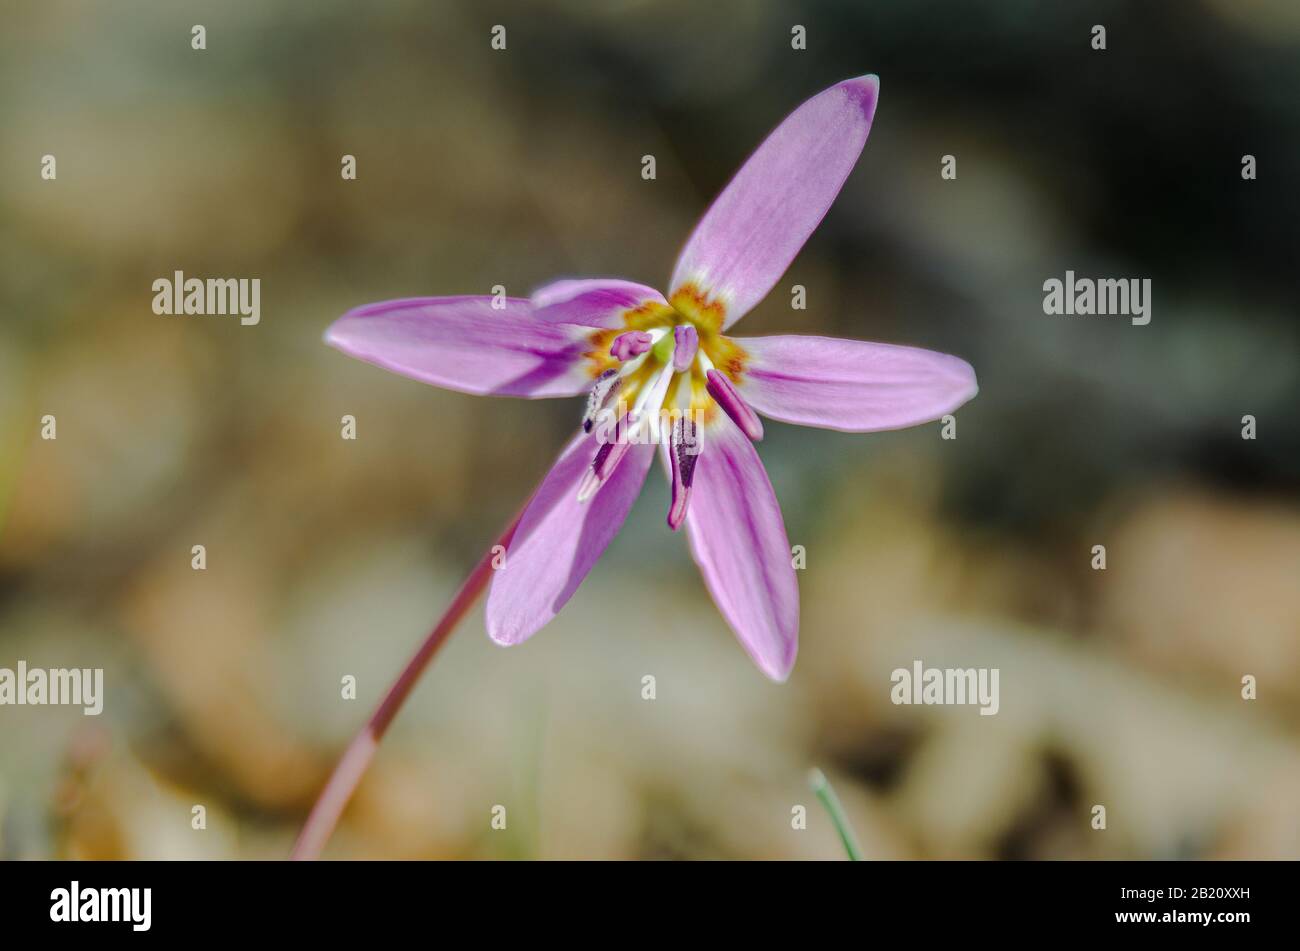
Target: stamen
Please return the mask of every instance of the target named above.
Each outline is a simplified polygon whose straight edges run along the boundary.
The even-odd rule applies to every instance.
[[[763,427],[757,415],[744,401],[730,380],[722,373],[714,368],[707,371],[707,391],[738,427],[753,441],[760,441],[763,437]]]
[[[594,470],[589,468],[584,474],[583,479],[580,483],[577,495],[577,501],[581,504],[589,500],[600,486],[600,481]]]
[[[673,359],[676,344],[674,338],[668,338],[667,343],[673,350],[655,358],[665,360],[664,365],[648,385],[642,385],[631,410],[619,420],[612,438],[602,443],[596,454],[590,470],[584,475],[578,490],[578,500],[581,504],[591,498],[609,478],[632,446],[642,441],[642,432],[648,422],[651,426],[654,440],[660,440],[659,413],[675,373]],[[623,339],[638,336],[645,339],[647,346],[615,373],[621,380],[631,367],[647,359],[647,350],[668,334],[662,329],[657,335],[635,331],[621,335],[610,350],[616,357]],[[601,410],[591,416],[593,425]],[[584,419],[584,430],[591,430]],[[627,404],[619,402],[620,411]]]
[[[675,347],[673,361],[674,370],[679,373],[684,372],[689,369],[694,361],[698,348],[698,334],[694,326],[687,324],[674,327],[674,335]]]
[[[633,444],[631,429],[635,423],[627,417],[623,418],[627,428],[620,424],[620,430],[615,440],[604,444],[598,451],[592,466],[593,471],[602,485],[611,476],[616,468]]]
[[[609,478],[634,443],[633,437],[638,423],[635,414],[629,413],[618,422],[610,440],[601,444],[595,456],[591,467],[584,476],[578,488],[577,502],[582,503],[590,499]]]
[[[647,352],[655,342],[649,333],[641,331],[629,331],[618,336],[614,341],[609,351],[611,356],[620,361],[626,361]]]
[[[606,405],[608,401],[622,386],[622,378],[617,368],[612,368],[599,375],[589,395],[587,406],[583,419],[582,426],[584,432],[590,432],[601,409]]]
[[[671,530],[677,531],[684,522],[688,509],[694,470],[699,452],[694,421],[688,417],[680,417],[674,422],[669,450],[672,485],[672,497],[667,522]]]
[[[644,387],[635,404],[631,415],[641,421],[651,414],[657,414],[663,403],[666,393],[674,374],[672,362],[670,358],[663,368],[659,370],[658,375],[649,386]]]

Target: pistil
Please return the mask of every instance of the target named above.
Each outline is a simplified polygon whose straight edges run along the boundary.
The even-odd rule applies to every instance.
[[[651,334],[643,331],[630,331],[617,336],[610,348],[610,355],[621,362],[623,362],[645,353],[650,350],[654,342]]]

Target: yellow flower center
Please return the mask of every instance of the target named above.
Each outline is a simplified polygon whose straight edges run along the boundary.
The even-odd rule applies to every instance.
[[[726,307],[719,301],[711,300],[694,284],[686,284],[673,293],[668,306],[653,301],[624,313],[622,327],[595,330],[590,337],[590,349],[584,354],[590,363],[589,371],[593,379],[622,364],[609,353],[613,342],[623,333],[638,331],[654,333],[659,338],[641,363],[623,381],[619,397],[632,405],[643,389],[654,381],[673,358],[673,327],[688,325],[694,327],[698,336],[698,353],[687,370],[674,374],[664,399],[665,406],[679,406],[679,387],[690,386],[688,409],[702,412],[707,423],[719,409],[706,390],[706,372],[711,367],[725,374],[734,384],[740,384],[749,356],[736,341],[722,333]]]

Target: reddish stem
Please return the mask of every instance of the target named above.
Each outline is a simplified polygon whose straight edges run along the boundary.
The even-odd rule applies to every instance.
[[[374,756],[379,743],[417,681],[435,654],[485,588],[492,574],[497,546],[508,547],[522,515],[522,509],[470,573],[457,591],[446,611],[392,684],[366,724],[351,741],[317,800],[291,852],[291,860],[310,860],[318,858]]]

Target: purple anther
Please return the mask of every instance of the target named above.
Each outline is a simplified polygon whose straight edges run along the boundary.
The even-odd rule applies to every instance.
[[[763,436],[763,427],[758,417],[739,394],[729,378],[716,369],[710,369],[707,373],[707,391],[738,427],[753,441],[760,441]]]

